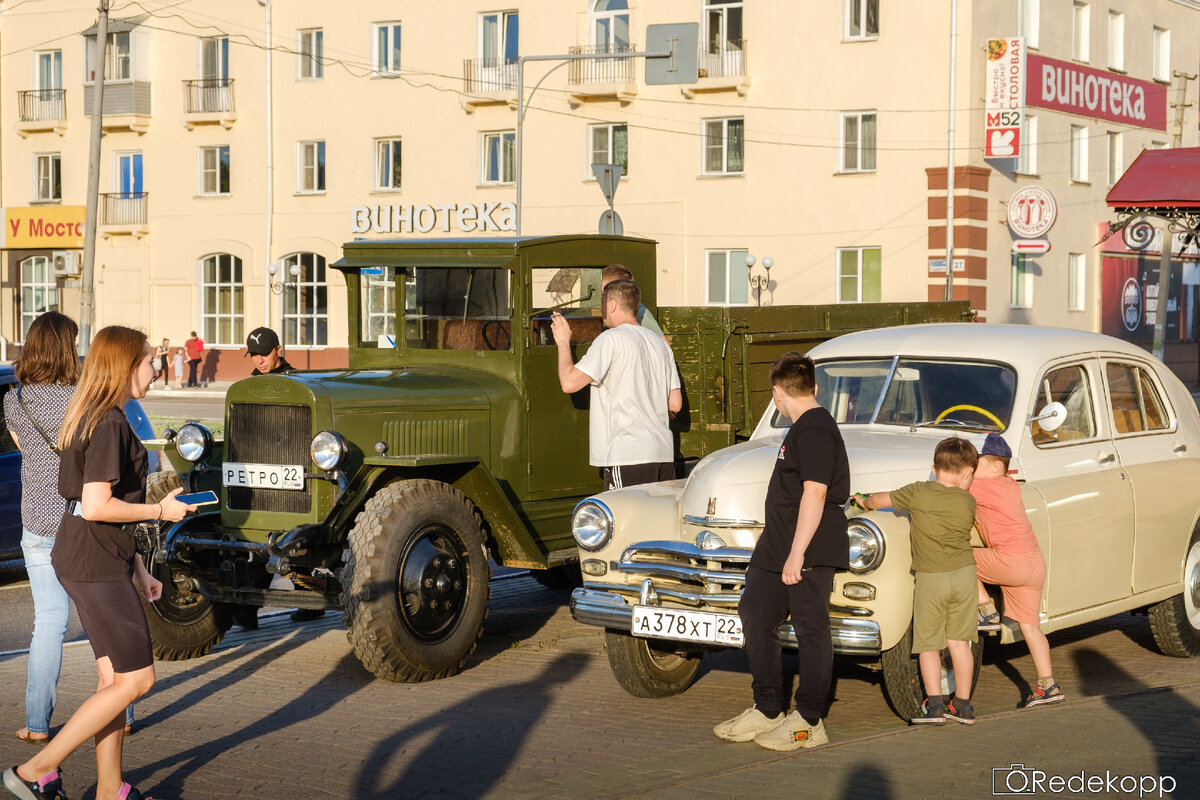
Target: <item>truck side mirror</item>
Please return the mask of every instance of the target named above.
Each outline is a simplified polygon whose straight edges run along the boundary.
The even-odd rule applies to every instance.
[[[1028,423],[1038,422],[1041,428],[1047,432],[1053,432],[1058,428],[1066,421],[1067,411],[1065,407],[1062,403],[1056,401],[1050,403],[1043,407],[1038,414],[1029,418]]]

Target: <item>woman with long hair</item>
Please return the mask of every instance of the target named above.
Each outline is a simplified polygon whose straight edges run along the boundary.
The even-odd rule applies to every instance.
[[[146,504],[147,453],[122,412],[128,399],[144,397],[155,377],[154,352],[144,333],[118,325],[100,329],[93,341],[75,393],[67,409],[58,440],[61,462],[58,491],[67,502],[52,552],[52,564],[60,582],[74,603],[96,658],[99,678],[97,692],[87,699],[45,747],[27,761],[4,772],[1,783],[13,796],[26,800],[58,800],[65,797],[59,772],[61,763],[90,737],[94,737],[97,762],[96,800],[148,800],[137,790],[122,781],[123,710],[153,687],[155,680],[151,643],[140,598],[153,602],[161,596],[161,583],[148,573],[123,525],[144,520],[177,521],[196,508],[177,501],[178,488],[159,503]]]

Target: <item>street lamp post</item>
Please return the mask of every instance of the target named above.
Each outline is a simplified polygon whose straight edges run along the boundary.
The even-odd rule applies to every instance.
[[[761,264],[765,271],[765,274],[753,274],[753,268],[757,259],[753,254],[746,254],[745,259],[749,274],[749,285],[756,293],[757,306],[761,307],[762,293],[769,288],[770,281],[769,274],[774,263],[772,256],[763,256]]]

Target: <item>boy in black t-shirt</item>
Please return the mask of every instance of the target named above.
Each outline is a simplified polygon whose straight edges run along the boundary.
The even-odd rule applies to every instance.
[[[850,472],[844,443],[834,418],[817,402],[814,363],[800,353],[787,353],[773,364],[770,374],[775,408],[794,421],[781,445],[765,499],[765,528],[753,552],[739,609],[752,676],[754,706],[714,728],[716,736],[731,741],[750,741],[772,750],[787,751],[828,742],[822,720],[832,679],[832,648],[829,607],[835,569],[848,567],[847,521],[842,507],[849,495]],[[790,614],[798,645],[799,678],[795,694],[796,709],[785,715],[788,703],[782,694],[781,653],[778,628]]]

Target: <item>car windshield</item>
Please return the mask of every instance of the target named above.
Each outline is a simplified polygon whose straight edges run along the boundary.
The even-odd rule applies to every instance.
[[[1016,375],[1010,366],[989,362],[894,358],[824,361],[817,364],[818,398],[839,424],[879,423],[915,427],[957,428],[984,431],[1003,431],[1009,425],[1015,393]],[[777,413],[772,423],[776,427],[787,427],[791,422]]]

